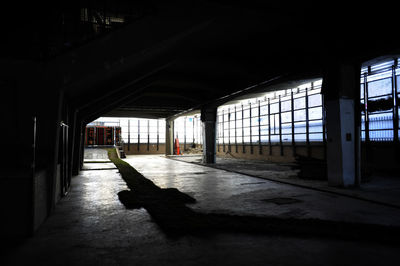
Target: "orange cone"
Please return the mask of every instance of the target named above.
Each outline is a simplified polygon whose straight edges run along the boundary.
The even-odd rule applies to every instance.
[[[175,140],[175,155],[180,155],[180,152],[179,141],[177,137]]]

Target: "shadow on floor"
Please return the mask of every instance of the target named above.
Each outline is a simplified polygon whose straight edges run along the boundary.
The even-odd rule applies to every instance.
[[[145,208],[153,219],[168,236],[173,237],[179,237],[188,234],[201,234],[201,235],[220,232],[229,232],[276,235],[310,237],[324,237],[338,239],[361,241],[371,241],[399,245],[398,240],[400,236],[400,227],[385,226],[379,225],[330,221],[317,219],[301,219],[272,217],[242,216],[236,215],[196,212],[184,204],[196,203],[195,199],[185,194],[174,188],[162,189],[157,186],[151,181],[143,176],[127,163],[119,159],[110,151],[110,158],[117,166],[123,178],[126,182],[130,190],[125,190],[118,193],[119,199],[128,209]]]

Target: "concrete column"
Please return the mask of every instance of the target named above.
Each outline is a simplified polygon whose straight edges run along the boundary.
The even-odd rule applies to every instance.
[[[329,185],[338,186],[350,186],[355,184],[355,155],[354,144],[355,146],[354,138],[355,134],[354,129],[354,100],[341,98],[336,100],[327,101],[325,106],[327,111],[327,132],[328,136],[327,151],[328,181]]]
[[[359,80],[359,73],[360,69],[357,65],[345,64],[336,64],[327,71],[324,75],[323,92],[325,96],[326,121],[327,137],[327,175],[329,185],[334,186],[346,187],[353,186],[358,184],[359,177],[358,166],[359,168],[358,151],[358,144],[360,137],[360,133],[358,124],[359,120],[358,116],[360,115],[356,106],[359,102],[358,94],[360,89]]]
[[[79,149],[80,150],[79,155],[79,163],[80,161],[79,169],[82,170],[83,168],[84,160],[85,138],[85,133],[86,123],[83,123],[80,128],[81,128],[80,136]]]
[[[75,140],[77,124],[77,111],[71,108],[73,110],[70,110],[70,116],[71,118],[69,124],[69,156],[68,154],[69,160],[69,177],[71,177],[73,176],[74,158]]]
[[[165,148],[165,155],[173,155],[173,151],[174,141],[173,137],[174,133],[174,119],[166,119],[166,125]]]
[[[72,175],[74,176],[79,174],[80,168],[80,152],[81,142],[82,136],[81,136],[83,124],[80,117],[75,113],[75,121],[73,129],[73,139],[72,143],[73,145],[72,156],[70,157],[72,162]]]
[[[216,163],[216,124],[217,112],[217,108],[205,108],[201,110],[201,120],[203,124],[203,163]]]

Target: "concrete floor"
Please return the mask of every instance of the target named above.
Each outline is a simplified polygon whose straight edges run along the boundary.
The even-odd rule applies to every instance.
[[[10,250],[2,258],[1,265],[154,265],[398,265],[399,245],[313,237],[298,237],[278,235],[247,234],[243,232],[217,233],[201,235],[187,235],[177,238],[169,238],[152,219],[145,209],[128,210],[119,202],[117,193],[128,188],[116,169],[109,169],[108,163],[91,168],[91,163],[87,163],[85,171],[73,178],[70,193],[60,201],[55,211],[38,231],[36,235]],[[316,218],[339,221],[346,221],[400,226],[400,209],[338,195],[255,178],[245,175],[168,159],[160,156],[141,155],[139,156],[127,156],[125,160],[158,186],[164,188],[175,187],[197,199],[197,203],[188,206],[197,211],[205,213],[212,212],[258,216],[292,217],[301,219]],[[288,198],[297,200],[289,204],[280,204],[264,201],[272,198]],[[103,150],[90,150],[99,155],[99,161],[105,155]],[[106,170],[90,170],[103,168]]]
[[[234,158],[218,157],[216,163],[208,166],[214,168],[226,170],[231,172],[244,174],[264,179],[276,181],[281,183],[290,184],[302,187],[311,188],[318,190],[365,200],[389,206],[392,206],[400,209],[400,178],[397,176],[384,176],[374,175],[370,177],[368,182],[362,183],[358,188],[342,188],[329,186],[327,180],[320,180],[302,179],[298,178],[298,171],[295,164],[291,163],[272,163],[267,161],[255,160],[247,160]],[[206,165],[202,163],[202,155],[196,154],[197,155],[177,156],[168,156],[168,158],[200,165]]]

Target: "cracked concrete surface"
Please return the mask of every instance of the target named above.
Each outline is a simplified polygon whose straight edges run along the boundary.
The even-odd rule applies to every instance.
[[[116,170],[88,170],[73,178],[71,192],[61,200],[54,212],[36,234],[5,254],[0,261],[2,265],[174,265],[398,265],[398,246],[376,243],[300,237],[259,235],[240,233],[217,233],[205,236],[193,236],[189,235],[172,239],[166,236],[143,208],[128,210],[119,202],[117,193],[128,188]],[[235,214],[272,215],[279,217],[307,218],[314,217],[327,219],[391,225],[400,225],[400,210],[337,195],[276,183],[226,171],[171,160],[157,156],[127,156],[126,161],[161,188],[175,187],[197,199],[197,203],[187,206],[199,211]],[[293,198],[301,201],[282,205],[263,201],[269,198]]]

